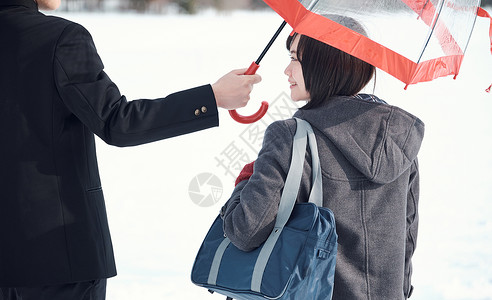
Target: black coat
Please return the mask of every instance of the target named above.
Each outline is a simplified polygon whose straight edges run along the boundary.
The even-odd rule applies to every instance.
[[[0,244],[0,286],[17,286],[64,283],[116,276],[115,264],[96,158],[94,133],[109,144],[119,146],[137,145],[196,131],[218,125],[218,114],[214,96],[210,85],[179,92],[162,99],[127,101],[114,84],[103,71],[103,66],[90,35],[82,26],[60,18],[46,16],[39,12],[33,0],[1,0],[0,5],[0,140]]]

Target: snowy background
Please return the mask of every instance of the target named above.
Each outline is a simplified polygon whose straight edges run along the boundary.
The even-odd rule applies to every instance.
[[[236,169],[245,162],[253,160],[261,142],[261,133],[272,120],[289,117],[288,81],[283,72],[290,59],[283,43],[289,31],[287,27],[263,61],[258,72],[264,80],[255,87],[249,106],[238,111],[243,114],[253,113],[264,99],[273,104],[268,116],[256,125],[244,125],[234,122],[225,110],[220,110],[220,127],[188,135],[136,147],[120,148],[109,146],[98,140],[98,157],[119,275],[108,281],[107,300],[149,299],[224,299],[190,283],[190,273],[195,255],[211,223],[232,190]],[[399,106],[420,117],[426,124],[426,136],[419,156],[421,172],[420,225],[417,249],[414,258],[414,300],[471,299],[475,300],[492,299],[492,94],[483,92],[492,82],[492,56],[487,35],[489,23],[479,17],[457,81],[449,77],[411,86],[405,91],[402,83],[382,72],[378,72],[375,93],[391,104]],[[232,69],[248,67],[257,57],[282,20],[272,12],[242,12],[224,13],[206,12],[193,16],[118,14],[91,14],[54,12],[53,14],[81,23],[91,32],[107,72],[128,99],[161,97],[180,90],[213,82]],[[195,204],[197,196],[214,195],[215,205]],[[195,185],[206,175],[215,177],[217,189],[212,189],[209,184]]]

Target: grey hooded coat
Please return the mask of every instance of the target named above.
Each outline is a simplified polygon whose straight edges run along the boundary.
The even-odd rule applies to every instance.
[[[299,110],[294,116],[308,121],[312,126],[317,138],[323,178],[323,204],[334,212],[339,240],[333,299],[338,300],[364,299],[383,300],[407,299],[411,293],[411,260],[416,244],[418,221],[419,178],[417,156],[424,135],[424,124],[416,117],[397,107],[358,99],[354,97],[334,97],[315,109]],[[281,195],[292,155],[292,139],[296,129],[295,119],[273,122],[266,130],[262,148],[254,165],[254,172],[250,179],[238,184],[231,197],[221,210],[225,233],[238,248],[248,251],[260,246],[267,238],[273,227]],[[298,201],[307,201],[310,188],[311,160],[307,154]]]

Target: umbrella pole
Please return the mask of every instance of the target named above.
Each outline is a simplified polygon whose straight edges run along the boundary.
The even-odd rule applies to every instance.
[[[247,124],[255,122],[262,118],[266,113],[268,109],[268,102],[262,101],[260,109],[254,114],[250,116],[243,116],[238,114],[236,110],[229,110],[229,113],[232,118],[238,122],[243,124]],[[273,36],[256,61],[252,62],[252,63],[244,74],[245,75],[254,75],[259,67],[259,64],[272,45],[283,29],[287,23],[284,20]]]
[[[285,20],[284,20],[275,33],[263,51],[258,58],[250,67],[251,69],[253,66],[253,64],[256,64],[256,69],[254,70],[256,73],[256,70],[259,66],[260,61],[262,60],[264,56],[270,48],[283,29],[287,23]],[[312,0],[307,7],[308,10],[312,10],[316,5],[319,1],[320,0]],[[246,71],[245,75],[249,75],[255,74],[254,72],[250,74],[249,74]]]
[[[286,21],[283,21],[279,28],[277,30],[274,35],[269,42],[265,48],[256,61],[256,64],[260,65],[259,64],[265,55],[272,45],[283,29],[287,23]]]
[[[244,74],[245,75],[251,75],[255,74],[258,68],[261,61],[272,45],[283,29],[287,23],[285,22],[287,21],[283,21],[279,28],[277,30],[264,49],[256,61],[253,62],[248,69]]]

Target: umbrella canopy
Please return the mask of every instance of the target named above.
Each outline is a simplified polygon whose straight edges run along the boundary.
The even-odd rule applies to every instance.
[[[324,0],[299,2],[298,0],[263,0],[274,10],[298,33],[308,36],[328,44],[369,63],[390,74],[408,85],[431,80],[439,77],[458,74],[477,16],[491,17],[480,7],[480,0]],[[367,28],[370,38],[358,33],[336,22],[336,18],[330,18],[330,15],[349,16],[359,21]],[[387,26],[381,27],[381,21],[387,22]],[[373,24],[378,20],[378,28]],[[492,26],[489,34],[492,38]]]

